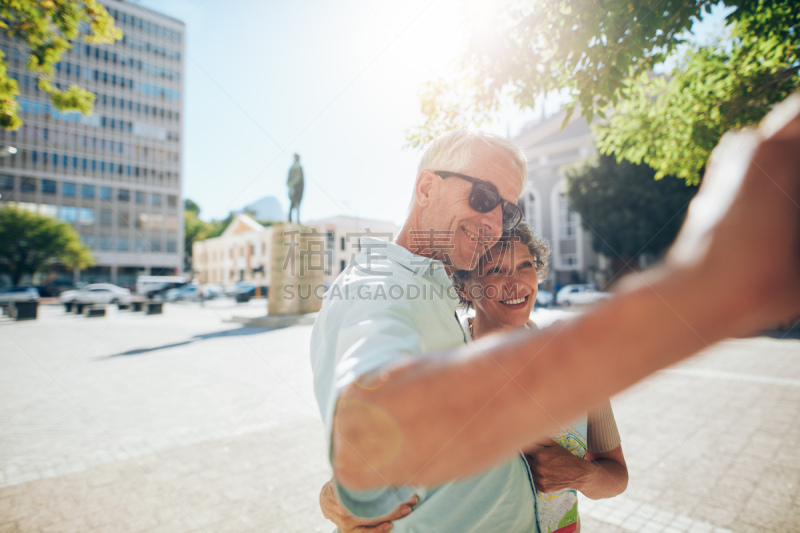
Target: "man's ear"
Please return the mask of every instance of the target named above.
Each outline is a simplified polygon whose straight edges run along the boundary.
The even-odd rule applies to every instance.
[[[438,188],[438,176],[429,170],[422,170],[417,177],[415,188],[415,197],[418,204],[423,207],[427,207],[431,202],[434,197],[435,193]]]

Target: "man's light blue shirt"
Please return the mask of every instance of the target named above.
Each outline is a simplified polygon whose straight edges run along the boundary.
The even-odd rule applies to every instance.
[[[326,294],[312,333],[311,354],[315,391],[328,438],[331,434],[335,404],[341,391],[360,376],[403,358],[414,357],[460,345],[466,340],[455,313],[457,296],[441,262],[413,254],[401,246],[364,236],[361,241],[363,253],[336,280]],[[524,458],[520,455],[480,475],[433,488],[413,487],[388,487],[367,491],[351,491],[337,484],[338,497],[351,513],[362,517],[375,518],[387,514],[416,493],[420,502],[409,516],[394,522],[394,532],[537,532],[535,502],[530,473]]]

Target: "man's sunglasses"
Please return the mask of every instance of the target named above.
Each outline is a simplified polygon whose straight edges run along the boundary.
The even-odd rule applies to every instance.
[[[438,177],[445,179],[451,177],[455,177],[472,183],[472,187],[468,201],[469,205],[476,211],[482,213],[486,213],[491,211],[502,203],[502,216],[503,230],[507,231],[515,228],[521,220],[523,215],[522,209],[516,205],[505,201],[500,195],[498,190],[495,185],[486,181],[459,173],[446,171],[433,171]]]

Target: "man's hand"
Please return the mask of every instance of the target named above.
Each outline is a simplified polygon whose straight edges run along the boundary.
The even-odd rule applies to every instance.
[[[324,517],[332,522],[344,533],[358,533],[362,532],[383,533],[393,530],[392,521],[400,519],[410,514],[412,510],[411,506],[416,505],[419,500],[416,495],[387,515],[377,519],[362,519],[352,516],[340,503],[336,495],[332,482],[328,481],[324,484],[320,494],[320,504]]]
[[[592,472],[595,467],[592,463],[576,456],[552,440],[549,443],[537,446],[525,452],[525,456],[532,473],[534,484],[537,490],[543,493],[553,492],[565,489],[581,490],[584,486],[590,482]]]

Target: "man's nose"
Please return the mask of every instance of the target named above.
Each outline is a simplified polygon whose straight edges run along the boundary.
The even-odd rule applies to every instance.
[[[492,236],[492,242],[496,242],[502,234],[503,229],[502,225],[503,221],[502,204],[497,206],[492,210],[483,214],[482,221],[486,234]]]

